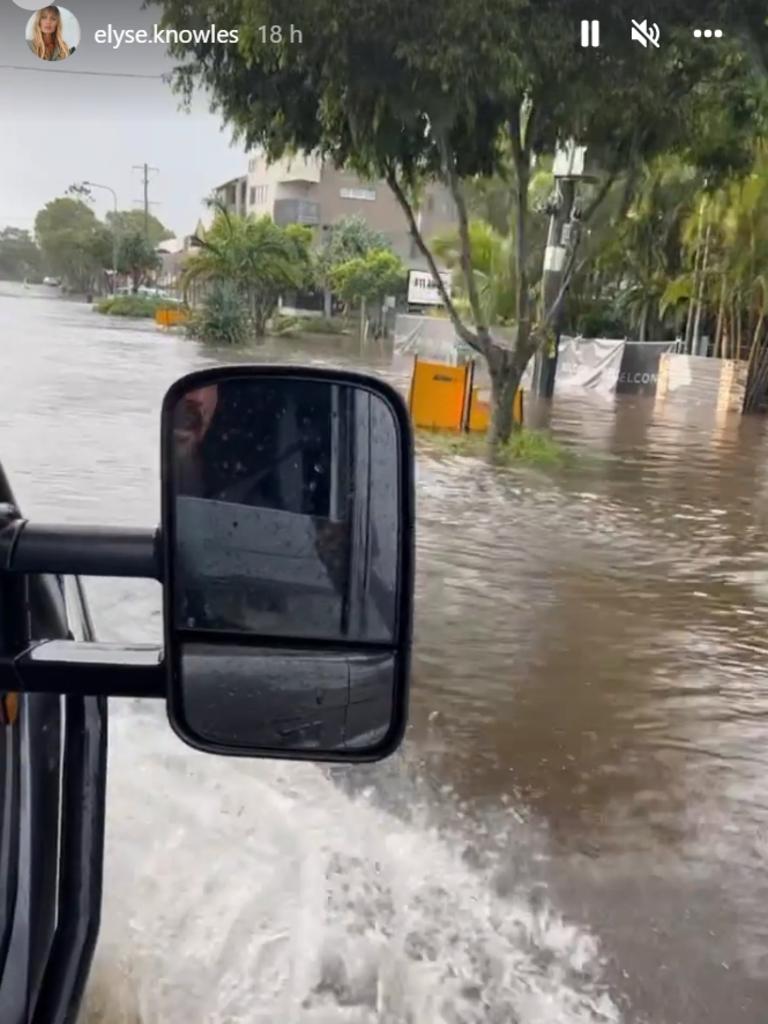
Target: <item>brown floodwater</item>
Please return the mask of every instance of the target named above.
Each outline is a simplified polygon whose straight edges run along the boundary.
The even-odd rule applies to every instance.
[[[364,919],[383,938],[370,957],[381,993],[385,962],[404,972],[398,1004],[362,1000],[374,1016],[348,1010],[350,992],[322,1005],[299,1000],[283,1020],[425,1022],[625,1020],[672,1024],[763,1024],[768,1013],[768,791],[768,426],[762,418],[717,418],[707,409],[584,396],[529,407],[530,422],[547,425],[574,456],[561,469],[492,468],[480,459],[442,455],[421,445],[418,463],[417,619],[412,722],[403,754],[378,767],[282,776],[256,765],[270,803],[288,782],[319,830],[341,835],[334,863],[354,846],[361,880],[350,931]],[[28,517],[150,526],[158,517],[158,408],[164,388],[184,371],[242,354],[213,353],[135,321],[116,323],[46,292],[0,283],[0,430],[2,458]],[[142,741],[130,724],[150,710],[116,706],[106,875],[113,888],[143,892],[150,879],[125,875],[135,839],[125,823],[144,813],[128,767],[145,757],[168,802],[143,822],[160,850],[173,847],[170,824],[188,796],[190,772],[221,761],[185,752],[167,731]],[[414,907],[439,872],[445,851],[452,856],[450,901],[458,937],[448,938],[444,892],[404,934],[406,952],[415,935],[432,950],[406,962],[439,965],[441,981],[462,976],[462,987],[440,1004],[425,1001],[429,984],[389,957],[397,930],[376,917],[382,872],[395,905],[405,880],[424,879]],[[144,906],[144,929],[122,932],[120,894],[106,894],[104,952],[94,975],[114,982],[114,965],[146,953],[123,978],[159,969],[147,952],[183,933],[174,914],[199,866],[196,861],[168,899]],[[97,626],[105,638],[157,639],[161,630],[158,588],[122,581],[88,581]],[[360,352],[354,339],[272,341],[248,357],[362,367],[406,385],[386,350]],[[265,1017],[246,1014],[247,1000],[191,1018],[179,992],[195,985],[166,958],[161,971],[177,985],[157,1020],[278,1020],[274,992]],[[363,797],[382,838],[382,853],[370,859],[355,846]],[[231,827],[226,802],[210,791],[202,820],[212,833]],[[325,963],[326,930],[291,954],[301,964]],[[503,964],[525,955],[527,979],[513,999]],[[305,850],[301,864],[314,864],[304,899],[332,877]],[[304,841],[261,811],[263,821],[292,850]],[[592,943],[580,962],[572,948],[571,926]],[[522,901],[527,909],[526,929],[504,931]],[[591,992],[583,1001],[563,996],[584,986]],[[227,855],[211,838],[207,858]],[[153,926],[161,938],[141,944]]]

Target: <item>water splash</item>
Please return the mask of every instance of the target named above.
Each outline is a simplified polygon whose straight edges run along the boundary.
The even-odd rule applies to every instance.
[[[112,724],[104,920],[84,1017],[85,1024],[152,1024],[193,1021],[208,1024],[374,1024],[475,1024],[617,1022],[621,1015],[601,984],[601,962],[595,938],[513,889],[502,896],[490,870],[468,866],[462,842],[452,843],[436,828],[382,809],[372,786],[352,793],[336,783],[331,773],[314,766],[213,758],[180,746],[156,707],[138,703],[118,709]],[[391,771],[382,777],[389,786],[398,775]]]

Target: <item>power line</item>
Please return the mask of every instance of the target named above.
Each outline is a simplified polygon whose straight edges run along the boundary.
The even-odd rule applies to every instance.
[[[163,81],[167,80],[167,76],[163,75],[156,75],[122,72],[103,72],[80,70],[74,70],[57,68],[54,74],[61,75],[71,75],[97,77],[128,78],[133,79],[142,79],[158,81]],[[20,71],[24,72],[49,73],[48,68],[42,68],[10,65],[0,64],[0,70]]]

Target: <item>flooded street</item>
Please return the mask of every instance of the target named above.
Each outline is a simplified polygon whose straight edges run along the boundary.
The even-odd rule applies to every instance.
[[[342,769],[218,758],[194,753],[174,738],[156,703],[112,701],[104,915],[85,1021],[338,1024],[554,1024],[602,1020],[668,1024],[764,1024],[768,1002],[768,679],[768,423],[759,419],[716,420],[703,410],[656,409],[649,399],[567,399],[551,409],[552,430],[577,456],[562,470],[494,469],[478,460],[420,452],[418,466],[418,580],[412,723],[403,753],[378,766]],[[225,359],[304,361],[367,368],[405,386],[384,352],[360,357],[355,340],[281,340],[247,354],[214,353],[143,323],[106,318],[45,290],[0,283],[0,454],[25,515],[35,520],[149,526],[159,517],[159,407],[164,390],[179,374]],[[150,581],[86,581],[100,638],[160,641],[160,587]],[[546,422],[551,410],[531,406],[531,421]]]

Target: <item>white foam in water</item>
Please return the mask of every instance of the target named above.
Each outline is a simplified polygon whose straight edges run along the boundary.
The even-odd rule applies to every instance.
[[[536,907],[523,896],[499,896],[490,872],[468,866],[460,854],[464,845],[412,819],[407,822],[376,805],[369,788],[349,795],[319,766],[210,757],[190,751],[173,736],[158,706],[113,704],[104,910],[101,934],[82,1024],[408,1024],[573,1024],[620,1021],[620,1013],[600,983],[600,959],[595,939],[547,908]]]

